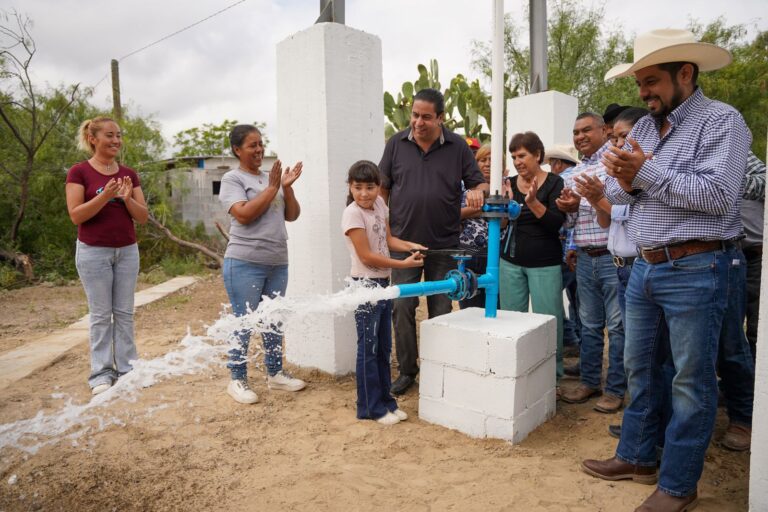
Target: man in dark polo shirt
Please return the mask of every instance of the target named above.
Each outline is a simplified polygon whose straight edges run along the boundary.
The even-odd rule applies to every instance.
[[[414,97],[410,127],[392,136],[386,145],[379,167],[384,179],[381,196],[389,203],[391,232],[395,237],[419,243],[431,249],[455,248],[459,245],[462,181],[467,191],[467,205],[477,207],[482,206],[484,194],[488,187],[464,138],[443,128],[444,112],[444,97],[438,90],[422,89]],[[418,372],[415,312],[418,305],[418,298],[395,299],[393,314],[397,356],[400,374],[390,389],[394,395],[403,394],[414,382]],[[423,267],[406,269],[392,269],[392,284],[420,282],[423,276],[426,281],[441,280],[456,263],[448,254],[430,254],[425,258]],[[428,313],[430,318],[451,312],[451,300],[445,295],[427,296]],[[393,257],[404,258],[404,254],[393,253]]]

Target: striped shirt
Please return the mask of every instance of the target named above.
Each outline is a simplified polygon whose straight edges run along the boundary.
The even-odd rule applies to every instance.
[[[630,216],[627,226],[630,239],[640,247],[651,248],[694,239],[707,240],[730,240],[741,236],[740,206],[744,187],[746,162],[752,135],[740,114],[731,106],[708,98],[697,88],[694,93],[666,117],[670,126],[665,136],[660,138],[660,124],[650,115],[640,118],[629,135],[639,143],[645,153],[652,153],[652,157],[646,160],[633,181],[633,195],[622,189],[615,178],[607,177],[605,190],[606,195],[613,204],[630,204]]]
[[[578,247],[583,248],[606,247],[608,242],[608,236],[609,230],[601,227],[597,221],[597,213],[586,198],[582,197],[577,212],[568,214],[566,220],[566,227],[573,227],[572,242],[569,243],[569,250]],[[605,167],[600,162],[602,156],[611,143],[607,142],[591,156],[582,158],[581,163],[570,169],[568,174],[561,174],[565,182],[565,188],[575,189],[574,177],[583,174],[590,176],[596,176],[600,181],[605,182],[607,176]]]

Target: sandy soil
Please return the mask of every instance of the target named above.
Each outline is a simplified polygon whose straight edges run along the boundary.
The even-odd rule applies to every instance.
[[[262,371],[251,371],[251,381],[262,400],[254,406],[237,405],[225,394],[227,371],[216,365],[208,372],[163,382],[144,390],[136,404],[113,403],[127,423],[85,436],[75,447],[70,440],[47,446],[32,456],[7,448],[0,451],[0,511],[42,510],[115,511],[226,510],[339,510],[632,511],[654,488],[628,482],[606,483],[583,474],[577,467],[581,458],[610,456],[616,446],[605,430],[617,417],[595,413],[589,405],[558,405],[557,416],[516,446],[498,440],[479,440],[417,419],[418,395],[412,390],[399,403],[412,418],[392,428],[354,419],[355,386],[353,377],[336,378],[306,370],[293,371],[311,383],[302,393],[268,392]],[[226,297],[220,279],[214,277],[140,310],[137,315],[137,338],[141,357],[157,357],[172,349],[188,329],[200,333],[204,321],[214,321]],[[69,394],[82,403],[90,398],[86,383],[88,369],[87,346],[75,348],[57,362],[0,392],[0,424],[33,416],[38,410],[53,411],[64,402],[53,393]],[[0,348],[11,340],[33,336],[83,314],[84,302],[74,287],[22,289],[0,295]],[[699,489],[702,511],[738,511],[747,509],[749,455],[729,452],[712,443]],[[721,436],[726,421],[721,409],[715,437]],[[16,310],[29,311],[26,322]],[[48,312],[40,313],[44,301]]]

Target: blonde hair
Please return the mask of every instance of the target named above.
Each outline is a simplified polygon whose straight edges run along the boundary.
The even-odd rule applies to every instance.
[[[491,147],[490,144],[483,144],[477,151],[475,155],[476,160],[478,161],[488,156],[490,156],[491,151]]]
[[[77,147],[83,151],[93,155],[95,151],[95,148],[88,138],[91,136],[95,137],[100,130],[103,123],[110,122],[115,122],[112,118],[105,116],[97,116],[97,117],[83,121],[79,127],[76,139]]]

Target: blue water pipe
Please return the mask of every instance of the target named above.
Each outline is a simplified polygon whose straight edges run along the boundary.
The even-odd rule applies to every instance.
[[[484,218],[488,219],[488,243],[486,272],[479,276],[470,270],[465,268],[466,262],[472,257],[463,255],[459,249],[455,258],[458,262],[457,269],[453,269],[446,274],[445,279],[438,281],[428,281],[395,285],[399,290],[399,298],[446,294],[453,300],[463,300],[475,296],[479,288],[484,288],[486,293],[485,304],[485,317],[490,318],[496,318],[497,312],[499,285],[500,237],[502,217],[513,221],[519,216],[521,209],[521,204],[498,195],[494,195],[487,198],[482,209]]]

